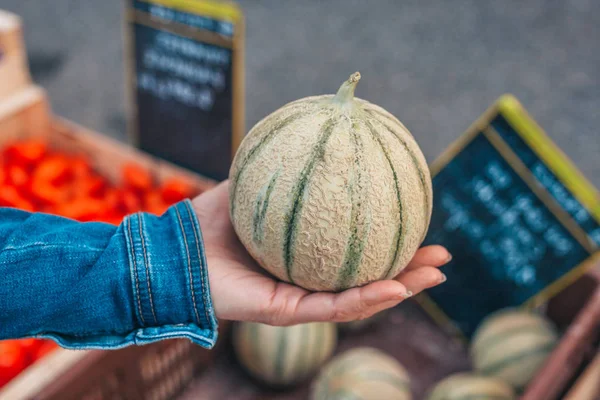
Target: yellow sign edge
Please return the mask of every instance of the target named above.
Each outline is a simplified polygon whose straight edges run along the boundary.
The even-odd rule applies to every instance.
[[[520,307],[531,309],[543,304],[562,291],[596,265],[600,262],[600,252],[596,252],[584,260],[568,272],[547,286],[541,291],[524,302]]]
[[[555,144],[515,97],[509,94],[504,94],[497,102],[498,111],[505,117],[515,130],[548,167],[590,213],[599,224],[600,222],[600,193],[594,186],[581,172],[567,155],[559,148]]]
[[[131,9],[127,14],[128,20],[132,23],[138,24],[160,31],[168,32],[168,33],[187,38],[211,45],[222,47],[230,50],[234,48],[234,39],[226,38],[216,33],[188,26],[178,22],[169,21],[154,17],[147,13],[136,9]]]
[[[565,178],[565,174],[571,173],[578,178],[577,191],[584,190],[588,196],[590,191],[598,196],[596,189],[575,166],[572,162],[551,140],[541,128],[526,111],[519,101],[512,94],[504,94],[491,106],[457,139],[439,156],[430,164],[432,179],[459,153],[486,128],[490,125],[494,115],[500,114],[504,116],[516,131],[566,186],[599,222],[600,204],[595,208],[591,207],[581,199]],[[600,252],[596,252],[584,260],[580,264],[520,305],[521,308],[532,308],[544,303],[575,281],[593,267],[596,261],[600,261]],[[466,337],[453,321],[438,305],[430,296],[423,292],[414,299],[436,323],[445,330],[450,326],[459,339],[467,341]],[[550,165],[559,159],[560,169],[560,174]],[[535,151],[538,145],[542,146],[543,151]],[[522,133],[523,128],[526,133]]]
[[[161,5],[167,7],[190,13],[211,17],[217,19],[222,19],[236,23],[243,19],[243,14],[240,8],[236,3],[228,1],[202,0],[138,0],[145,3]]]
[[[588,253],[592,254],[597,248],[596,244],[591,241],[587,234],[571,216],[555,199],[546,189],[536,184],[538,181],[530,170],[522,161],[517,154],[513,152],[511,148],[493,127],[491,125],[482,132],[490,143],[509,165],[531,191],[542,203],[546,208],[571,235]]]

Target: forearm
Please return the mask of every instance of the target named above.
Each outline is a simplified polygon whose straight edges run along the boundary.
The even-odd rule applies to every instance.
[[[135,214],[126,218],[119,227],[98,223],[80,223],[57,217],[41,214],[30,214],[8,209],[0,209],[0,274],[3,278],[0,287],[0,338],[35,336],[51,337],[65,347],[88,348],[113,348],[176,337],[187,337],[206,347],[212,347],[216,339],[217,325],[213,314],[200,229],[189,202],[182,202],[173,207],[161,218],[146,214]]]

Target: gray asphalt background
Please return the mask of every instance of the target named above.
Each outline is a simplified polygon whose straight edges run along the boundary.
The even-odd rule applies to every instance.
[[[498,97],[506,92],[515,94],[555,141],[576,163],[596,186],[600,186],[600,0],[545,0],[511,1],[355,0],[241,0],[247,19],[246,94],[247,104],[247,128],[284,103],[303,96],[333,92],[350,73],[360,69],[363,77],[358,89],[359,96],[381,105],[399,117],[414,134],[430,162]],[[125,141],[125,112],[122,37],[123,0],[0,0],[0,7],[21,14],[25,23],[25,33],[32,71],[36,81],[48,90],[56,113]]]

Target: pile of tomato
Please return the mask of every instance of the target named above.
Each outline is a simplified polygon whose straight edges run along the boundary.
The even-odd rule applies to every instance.
[[[32,339],[10,340],[0,341],[0,388],[10,381],[30,365],[58,347],[55,343],[49,340],[36,339]]]
[[[194,189],[184,181],[175,178],[158,183],[148,170],[135,163],[130,163],[123,166],[119,182],[111,182],[92,168],[89,158],[81,154],[67,154],[51,148],[45,141],[35,139],[11,143],[0,151],[0,207],[13,207],[32,212],[44,212],[63,216],[84,222],[97,221],[118,225],[126,215],[140,211],[161,215],[172,204],[195,195]],[[0,341],[0,388],[34,362],[57,347],[52,341],[38,339]]]

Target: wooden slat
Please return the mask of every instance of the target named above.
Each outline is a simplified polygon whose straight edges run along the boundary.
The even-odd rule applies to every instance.
[[[598,400],[600,397],[600,351],[598,353],[577,381],[573,387],[568,393],[564,400]]]
[[[59,349],[44,357],[44,359],[32,365],[9,383],[4,389],[0,389],[0,400],[17,400],[26,399],[42,391],[44,387],[50,384],[58,377],[66,372],[90,353],[89,351],[75,351]]]
[[[44,90],[35,86],[28,86],[23,90],[12,96],[3,99],[0,103],[0,146],[4,146],[8,142],[33,136],[48,136],[51,124],[50,108]]]
[[[0,9],[0,100],[13,94],[30,84],[31,80],[29,70],[27,64],[27,58],[22,33],[20,17]]]

